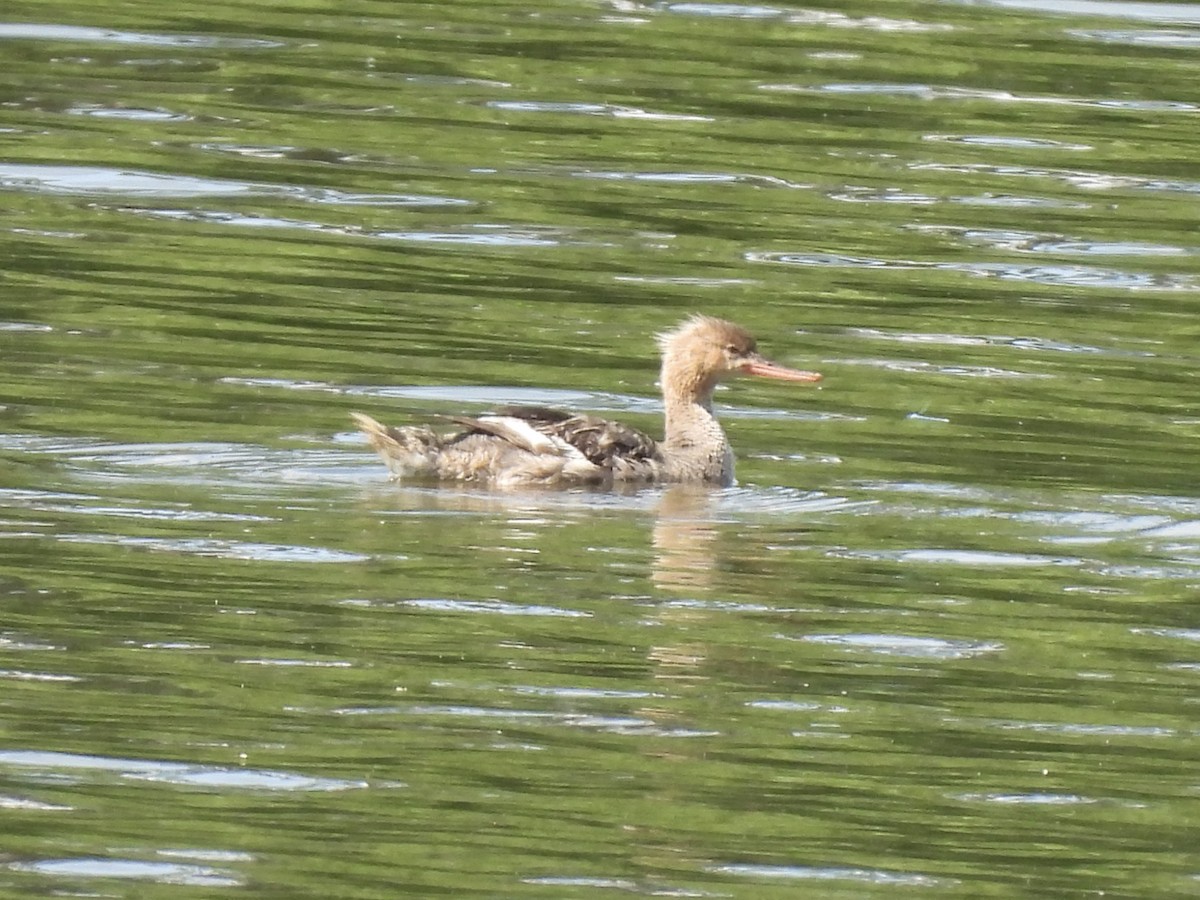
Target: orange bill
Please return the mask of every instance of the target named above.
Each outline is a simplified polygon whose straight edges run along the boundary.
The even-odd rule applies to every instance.
[[[797,382],[819,382],[822,378],[821,373],[793,369],[777,364],[763,358],[757,358],[744,363],[740,368],[742,372],[753,375]]]

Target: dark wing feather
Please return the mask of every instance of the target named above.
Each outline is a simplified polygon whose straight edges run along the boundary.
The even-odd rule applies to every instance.
[[[507,426],[504,418],[477,418],[453,415],[438,416],[461,426],[466,430],[447,439],[454,443],[475,434],[487,434],[503,440],[515,446],[532,453],[546,452],[547,447],[537,447],[530,439],[530,435]]]
[[[549,425],[563,422],[572,418],[572,414],[556,409],[547,407],[530,405],[513,405],[497,409],[493,414],[499,416],[509,416],[521,419],[538,428],[544,425]]]
[[[540,433],[558,438],[573,446],[595,465],[611,469],[618,458],[629,462],[661,459],[656,442],[643,432],[618,422],[588,415],[574,415],[560,410],[537,406],[511,406],[498,409],[490,415],[523,420]],[[521,440],[515,439],[501,426],[474,418],[458,416],[443,416],[448,420],[465,427],[468,433],[487,433],[502,437],[528,449]]]
[[[540,432],[557,437],[575,447],[593,464],[610,469],[618,458],[628,462],[660,459],[656,442],[644,433],[622,423],[586,415],[573,415],[545,408],[529,408],[530,414],[525,416],[525,408],[512,408],[503,412],[508,415],[515,415],[526,420]]]

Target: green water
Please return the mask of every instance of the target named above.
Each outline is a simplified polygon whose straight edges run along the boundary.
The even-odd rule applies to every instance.
[[[824,8],[681,3],[153,4],[9,3],[0,23],[0,863],[0,895],[139,897],[1187,897],[1200,893],[1200,610],[1200,344],[1196,132],[1200,103],[1200,5],[1079,2],[1064,16],[1024,3],[865,3]],[[737,488],[507,494],[394,484],[348,423],[352,409],[398,424],[519,401],[563,405],[659,428],[653,334],[697,310],[738,320],[778,362],[825,373],[820,390],[763,382],[730,384],[717,401],[739,459]]]

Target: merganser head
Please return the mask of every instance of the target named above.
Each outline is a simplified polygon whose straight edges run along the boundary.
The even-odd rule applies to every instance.
[[[793,369],[771,362],[758,353],[755,338],[743,328],[729,321],[698,314],[686,320],[674,330],[656,335],[663,361],[662,378],[664,391],[674,390],[700,397],[710,394],[715,384],[725,376],[741,373],[798,382],[818,382],[823,377],[818,373]]]

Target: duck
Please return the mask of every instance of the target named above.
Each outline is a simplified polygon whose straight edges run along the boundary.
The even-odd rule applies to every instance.
[[[766,359],[758,352],[756,340],[745,328],[723,319],[697,313],[656,337],[661,357],[660,385],[665,414],[664,437],[659,441],[628,425],[598,417],[539,406],[508,406],[478,417],[451,415],[438,417],[456,426],[454,430],[438,432],[426,425],[390,427],[363,413],[351,412],[351,418],[389,468],[392,479],[472,483],[498,488],[529,486],[604,486],[659,483],[702,483],[728,487],[734,483],[734,453],[713,409],[713,391],[725,377],[749,375],[797,383],[819,383],[820,373],[789,368]]]

